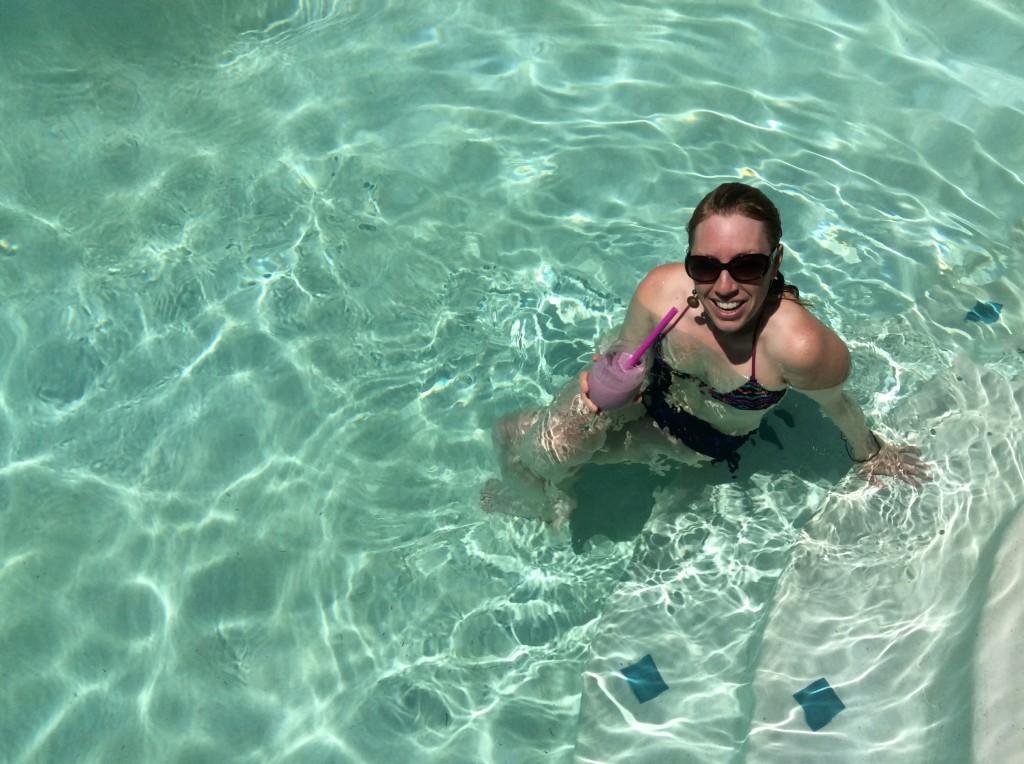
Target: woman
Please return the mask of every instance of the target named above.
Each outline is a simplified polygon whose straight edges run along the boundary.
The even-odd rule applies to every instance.
[[[629,307],[620,338],[636,348],[673,306],[681,310],[648,352],[646,386],[639,401],[621,411],[603,413],[589,398],[588,372],[566,387],[551,406],[507,415],[496,424],[494,435],[505,481],[491,481],[481,498],[484,509],[539,515],[559,523],[572,511],[572,503],[564,489],[586,461],[724,461],[735,471],[740,447],[792,387],[816,401],[842,432],[859,475],[876,486],[882,475],[897,477],[916,487],[929,477],[917,447],[888,445],[868,429],[862,410],[843,390],[851,370],[850,353],[841,339],[803,307],[795,288],[787,285],[780,271],[784,251],[779,211],[761,191],[741,183],[725,183],[706,196],[697,206],[687,226],[689,246],[684,262],[657,266],[640,282]]]

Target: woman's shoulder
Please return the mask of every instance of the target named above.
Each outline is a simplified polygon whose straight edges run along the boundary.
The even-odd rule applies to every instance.
[[[685,276],[685,269],[683,263],[677,262],[672,262],[659,265],[650,270],[641,282],[642,284],[655,283],[664,283],[677,281],[681,274]]]
[[[683,263],[669,263],[657,266],[647,273],[638,286],[636,292],[645,304],[660,304],[667,294],[678,292],[680,288],[681,279],[687,279]]]
[[[822,330],[830,331],[806,306],[801,300],[783,296],[770,310],[765,326],[766,329],[770,328],[774,331],[784,331],[817,332]]]
[[[783,372],[788,382],[798,388],[813,389],[841,384],[849,374],[850,366],[849,350],[841,338],[797,301],[783,298],[766,323],[762,335],[767,353]]]

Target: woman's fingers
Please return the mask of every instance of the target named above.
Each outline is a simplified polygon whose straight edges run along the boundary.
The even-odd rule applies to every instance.
[[[929,471],[932,466],[918,458],[922,453],[919,448],[909,445],[900,445],[885,444],[878,454],[858,469],[858,474],[873,486],[880,487],[884,485],[880,476],[889,476],[903,481],[918,489],[922,488],[922,483],[932,481]]]
[[[599,408],[589,397],[589,374],[587,370],[583,370],[579,376],[579,386],[581,399],[588,410],[595,414],[599,413]]]

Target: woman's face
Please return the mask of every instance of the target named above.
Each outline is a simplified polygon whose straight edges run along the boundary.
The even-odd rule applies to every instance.
[[[760,314],[768,294],[769,286],[778,270],[782,254],[781,249],[763,277],[754,283],[737,282],[728,271],[722,270],[713,283],[694,282],[697,296],[704,308],[705,316],[713,329],[724,332],[736,332],[749,327]],[[690,249],[690,255],[708,257],[723,263],[728,263],[740,255],[751,254],[771,255],[771,246],[763,223],[739,214],[710,216],[696,227]]]

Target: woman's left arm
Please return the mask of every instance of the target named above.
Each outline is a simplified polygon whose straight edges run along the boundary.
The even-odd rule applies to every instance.
[[[857,465],[857,474],[872,485],[881,486],[880,475],[892,476],[920,488],[921,482],[930,480],[927,464],[919,459],[921,452],[915,446],[888,444],[869,429],[862,409],[844,390],[851,368],[849,352],[844,342],[833,332],[807,313],[807,319],[791,326],[780,365],[786,382],[795,389],[813,399],[840,430],[846,440],[850,457]]]
[[[872,485],[881,486],[880,476],[890,476],[901,479],[917,488],[921,488],[921,482],[930,480],[927,464],[919,459],[921,452],[917,447],[910,445],[898,445],[887,443],[868,428],[862,409],[854,402],[841,385],[833,388],[799,391],[816,401],[823,411],[838,427],[846,440],[850,457],[857,465],[857,474]]]

